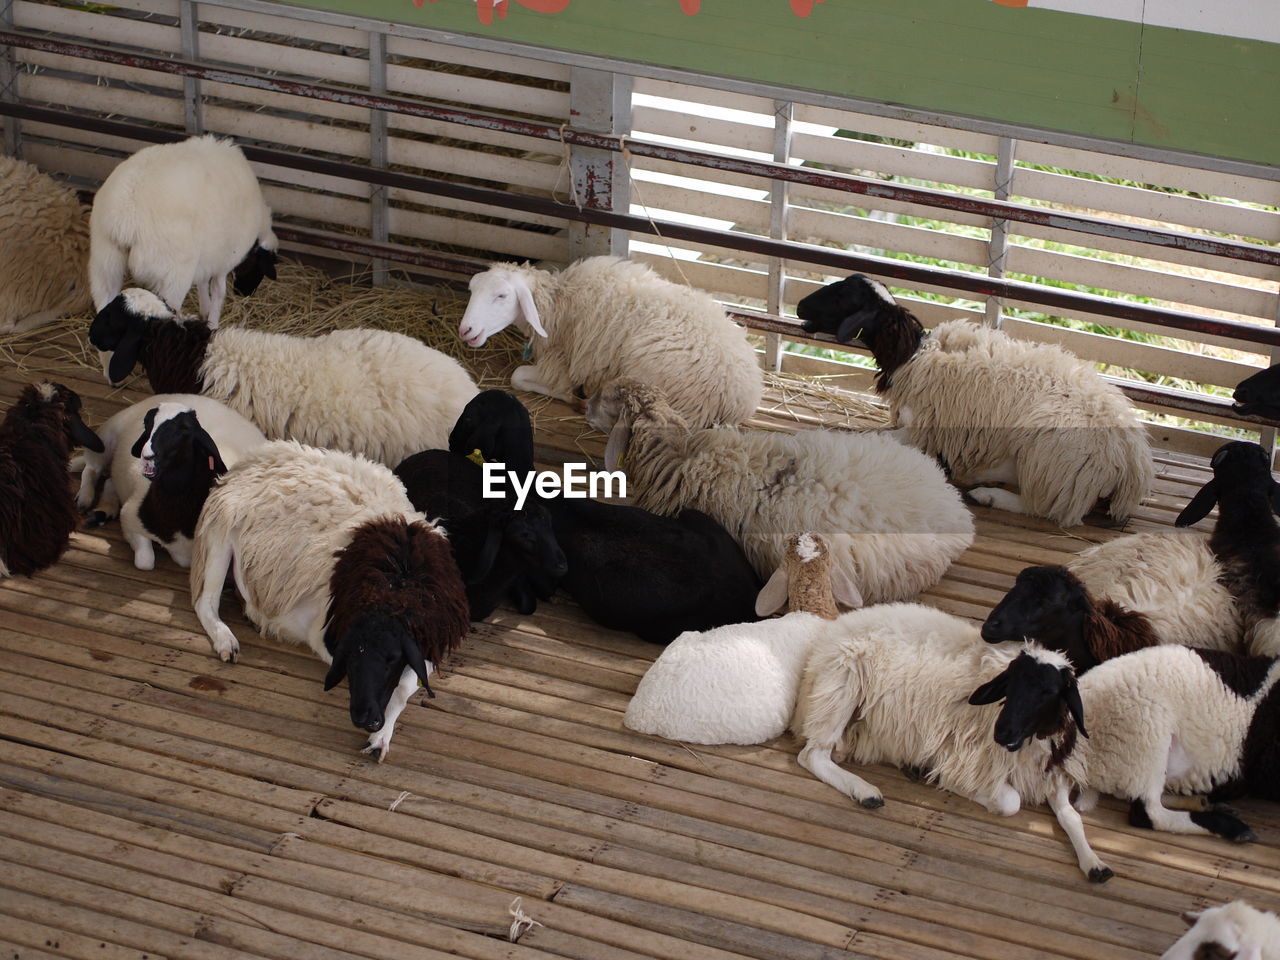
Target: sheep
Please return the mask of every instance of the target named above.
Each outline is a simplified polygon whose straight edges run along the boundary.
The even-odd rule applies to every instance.
[[[1280,920],[1275,913],[1258,910],[1242,899],[1198,912],[1186,912],[1181,915],[1192,927],[1161,956],[1161,960],[1280,960]]]
[[[532,425],[527,411],[516,396],[500,390],[493,389],[480,392],[467,403],[450,432],[447,448],[453,453],[469,457],[480,451],[483,460],[502,463],[506,469],[523,477],[534,469]]]
[[[229,565],[248,617],[263,634],[307,646],[330,667],[323,683],[327,691],[349,677],[351,723],[371,734],[364,751],[385,759],[396,721],[420,681],[431,695],[428,678],[442,658],[454,649],[469,628],[466,593],[443,532],[414,509],[391,470],[359,456],[309,447],[292,441],[272,441],[250,452],[212,491],[197,523],[190,577],[193,606],[218,656],[226,662],[239,658],[236,635],[218,617],[219,600]]]
[[[1215,476],[1199,490],[1174,522],[1181,528],[1202,520],[1217,503],[1218,519],[1207,544],[1222,568],[1221,581],[1238,605],[1248,643],[1254,652],[1269,656],[1280,656],[1280,525],[1272,512],[1280,509],[1280,486],[1272,477],[1269,455],[1259,444],[1235,440],[1221,446],[1209,461]]]
[[[1216,834],[1239,843],[1254,840],[1254,834],[1234,813],[1219,807],[1185,810],[1168,809],[1163,800],[1163,792],[1209,794],[1210,801],[1227,793],[1247,792],[1269,799],[1280,799],[1280,756],[1276,747],[1280,724],[1280,660],[1165,644],[1138,650],[1099,664],[1079,679],[1078,689],[1050,682],[1023,663],[1020,675],[1014,664],[973,693],[970,703],[989,704],[1005,698],[994,727],[994,741],[1015,753],[1038,730],[1039,716],[1072,706],[1069,694],[1088,717],[1092,736],[1062,759],[1061,772],[1082,789],[1076,808],[1088,812],[1102,791],[1130,801],[1129,821],[1134,826],[1187,834]]]
[[[790,434],[720,428],[691,430],[656,388],[623,379],[608,386],[588,402],[588,422],[609,434],[605,455],[606,467],[613,469],[625,453],[630,490],[637,506],[665,515],[687,506],[706,512],[734,535],[761,576],[771,575],[782,559],[786,535],[802,531],[819,531],[827,538],[839,573],[853,586],[848,600],[853,605],[911,598],[936,583],[952,561],[973,542],[973,519],[932,459],[885,436],[813,430]]]
[[[879,367],[875,390],[888,396],[894,420],[912,445],[944,460],[955,480],[976,485],[968,495],[983,505],[1044,517],[1063,526],[1078,525],[1100,497],[1109,497],[1109,514],[1119,523],[1128,518],[1148,493],[1155,475],[1147,438],[1120,389],[1104,382],[1089,366],[1057,346],[1020,342],[999,331],[960,320],[942,323],[927,335],[916,317],[896,302],[884,285],[859,273],[807,295],[796,307],[805,332],[829,332],[841,342],[860,341],[870,349]],[[1020,494],[985,485],[996,482],[1017,482]]]
[[[275,280],[278,242],[271,228],[271,214],[252,170],[235,142],[209,134],[174,143],[152,145],[141,149],[115,167],[97,192],[90,220],[89,279],[94,308],[98,312],[114,302],[122,290],[126,267],[139,283],[151,289],[171,310],[178,311],[193,283],[197,287],[201,317],[217,330],[224,297],[227,272],[235,270],[235,288],[242,296],[252,294],[265,275]]]
[[[536,608],[536,596],[528,585],[531,575],[548,584],[556,584],[566,571],[567,562],[555,538],[551,517],[546,507],[535,501],[516,511],[504,500],[484,500],[482,468],[466,457],[441,450],[422,451],[401,462],[393,471],[403,484],[414,508],[442,523],[449,532],[451,546],[466,586],[472,621],[487,618],[504,598],[510,597],[520,614],[531,614]]]
[[[664,650],[642,678],[625,712],[623,724],[632,730],[676,740],[707,744],[758,744],[779,736],[786,730],[794,708],[801,672],[812,642],[824,620],[834,620],[838,613],[836,598],[849,589],[832,566],[829,551],[821,535],[805,533],[788,537],[785,559],[757,597],[756,613],[765,616],[787,603],[791,612],[778,619],[722,626],[705,632],[686,631]]]
[[[80,312],[90,306],[89,287],[86,274],[89,242],[89,211],[73,193],[30,164],[14,158],[0,157],[0,262],[5,263],[4,280],[0,284],[0,334],[24,333],[64,315]]]
[[[480,347],[492,335],[514,323],[530,334],[533,363],[514,370],[511,386],[567,400],[595,393],[615,377],[634,377],[666,390],[673,406],[695,427],[741,423],[753,414],[762,397],[762,372],[743,330],[729,320],[722,309],[708,294],[666,281],[645,265],[604,255],[579,260],[557,274],[526,265],[497,263],[470,280],[471,296],[459,328],[459,337],[471,347]]]
[[[1253,374],[1238,384],[1233,392],[1234,408],[1238,413],[1280,420],[1280,364],[1277,364]]]
[[[18,575],[29,576],[55,563],[65,551],[79,520],[67,480],[68,458],[76,445],[99,451],[103,443],[80,418],[81,401],[77,393],[59,384],[44,381],[26,386],[0,422],[0,578]]]
[[[1018,575],[1012,588],[989,613],[980,633],[989,644],[1030,639],[1066,654],[1081,675],[1105,660],[1162,643],[1179,642],[1161,634],[1150,616],[1107,598],[1097,598],[1068,567],[1047,565],[1024,568]],[[1191,635],[1182,643],[1205,647],[1233,651],[1239,646],[1239,629],[1218,629],[1205,634],[1203,643]],[[1173,606],[1196,585],[1179,584],[1169,587],[1165,600]],[[1233,608],[1228,595],[1224,607],[1229,614]],[[1238,625],[1240,619],[1228,617],[1228,624]]]
[[[104,452],[84,456],[78,502],[82,511],[90,509],[98,478],[109,464],[109,476],[91,523],[96,525],[119,513],[124,538],[134,552],[134,566],[142,570],[154,569],[154,543],[161,543],[179,566],[190,567],[191,541],[199,514],[214,480],[267,438],[253,424],[214,399],[192,394],[161,394],[119,411],[100,428]]]
[[[1022,804],[1048,801],[1074,848],[1081,869],[1092,882],[1102,883],[1114,875],[1089,846],[1079,814],[1069,803],[1073,782],[1060,768],[1074,750],[1078,735],[1088,737],[1071,667],[1064,655],[1028,644],[988,646],[979,643],[977,627],[968,621],[923,605],[895,603],[845,613],[819,633],[806,660],[791,727],[803,744],[797,760],[803,768],[864,807],[873,809],[884,805],[883,794],[864,779],[836,765],[847,757],[860,764],[880,762],[921,769],[928,780],[981,804],[996,815],[1011,816]],[[974,710],[965,703],[987,689],[981,680],[1024,659],[1039,665],[1061,698],[1035,716],[1034,738],[1019,752],[992,743],[993,710]]]
[[[110,381],[120,383],[140,359],[154,390],[167,393],[199,393],[223,402],[253,422],[271,439],[296,439],[304,443],[358,453],[392,466],[418,450],[443,447],[460,412],[477,391],[469,374],[457,361],[403,334],[369,329],[336,330],[318,337],[300,337],[234,328],[213,331],[193,318],[178,318],[150,292],[132,288],[94,319],[89,338],[100,351],[111,351],[106,367]]]

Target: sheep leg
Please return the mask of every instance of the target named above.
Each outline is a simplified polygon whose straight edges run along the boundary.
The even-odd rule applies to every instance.
[[[169,272],[167,281],[155,291],[169,308],[177,314],[181,313],[186,297],[192,286],[195,270],[194,264],[179,263],[174,265]]]
[[[1069,800],[1070,790],[1065,780],[1060,780],[1055,789],[1050,795],[1049,803],[1059,823],[1067,835],[1076,854],[1080,868],[1092,883],[1102,883],[1114,876],[1113,871],[1105,865],[1093,850],[1088,842],[1079,813]]]
[[[25,333],[57,320],[64,311],[60,309],[51,309],[15,320],[9,329],[2,331],[6,335],[13,335]]]
[[[239,643],[233,632],[218,616],[218,607],[228,568],[231,564],[234,554],[234,543],[230,537],[218,540],[204,538],[199,545],[204,554],[203,579],[194,603],[195,612],[211,641],[214,650],[223,661],[235,662],[239,655]]]
[[[842,793],[850,797],[866,808],[877,808],[883,806],[884,798],[880,791],[866,781],[837,765],[832,757],[835,744],[809,741],[798,755],[798,762],[813,775]]]
[[[88,526],[93,527],[101,526],[118,516],[120,512],[120,500],[113,479],[109,477],[104,484],[101,495],[98,499],[96,508],[89,517]]]
[[[387,754],[396,722],[413,693],[418,689],[419,683],[418,677],[411,667],[405,666],[399,683],[392,694],[384,711],[384,722],[382,728],[371,736],[362,753],[377,754],[377,760],[380,764]],[[433,664],[428,660],[424,664],[429,677],[433,671]]]
[[[1252,830],[1236,816],[1225,811],[1215,809],[1199,811],[1169,810],[1162,802],[1163,784],[1162,780],[1130,803],[1129,823],[1136,827],[1185,834],[1214,834],[1239,843],[1249,842],[1257,839]]]
[[[1017,464],[1016,459],[1012,457],[987,469],[978,471],[968,478],[970,483],[977,485],[996,483],[1007,484],[1016,484],[1018,480]]]
[[[990,796],[980,794],[971,798],[976,802],[984,806],[989,812],[1001,816],[1011,816],[1017,813],[1021,807],[1021,798],[1017,791],[1005,781],[998,786]]]
[[[225,299],[226,287],[226,275],[219,275],[197,285],[201,315],[205,317],[211,330],[218,328],[221,311]]]
[[[134,552],[134,564],[138,570],[153,570],[155,562],[153,542],[147,533],[139,517],[140,500],[135,498],[123,505],[120,514],[120,522],[123,536]]]
[[[90,463],[83,457],[79,457],[81,469],[80,474],[80,485],[76,497],[77,506],[81,513],[87,512],[92,505],[97,492],[96,488],[101,469],[99,465]],[[75,466],[74,459],[71,466]],[[69,471],[75,473],[74,469]]]
[[[1076,810],[1081,813],[1087,813],[1095,809],[1100,797],[1099,791],[1095,789],[1086,787],[1081,787],[1076,799],[1073,804]]]
[[[559,399],[572,404],[576,399],[569,393],[559,391],[544,384],[540,378],[541,374],[536,365],[532,364],[517,367],[511,374],[511,386],[516,389],[537,393]]]
[[[1027,513],[1020,495],[995,487],[978,486],[970,489],[966,492],[966,496],[978,504],[1014,513],[1023,514]]]

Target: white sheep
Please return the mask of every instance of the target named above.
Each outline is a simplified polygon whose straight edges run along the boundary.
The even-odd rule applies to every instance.
[[[868,809],[884,805],[882,793],[864,779],[837,765],[847,758],[859,764],[881,763],[921,769],[930,781],[981,804],[997,815],[1010,816],[1026,804],[1048,801],[1075,849],[1081,870],[1094,882],[1104,882],[1113,874],[1089,847],[1078,812],[1069,803],[1072,782],[1059,767],[1084,729],[1080,710],[1054,707],[1041,721],[1038,736],[1015,753],[992,740],[995,709],[975,709],[968,702],[994,673],[1001,675],[1014,660],[1031,660],[1074,688],[1075,678],[1064,655],[1032,646],[982,644],[976,624],[919,604],[886,604],[844,614],[818,635],[805,666],[791,728],[804,743],[797,761],[815,776]]]
[[[135,288],[125,291],[110,308],[99,313],[90,328],[90,341],[104,352],[109,380],[116,384],[126,378],[139,358],[155,391],[170,393],[199,393],[223,402],[253,422],[271,439],[295,439],[311,445],[346,450],[393,466],[420,450],[446,447],[453,425],[478,388],[458,361],[400,333],[368,329],[345,329],[314,337],[300,337],[232,327],[213,331],[195,318],[178,318],[148,291]]]
[[[1183,913],[1183,919],[1192,924],[1191,928],[1161,956],[1160,960],[1280,960],[1280,920],[1275,913],[1258,910],[1241,899],[1202,911]]]
[[[105,471],[107,478],[93,520],[99,523],[119,514],[123,536],[134,552],[134,566],[145,571],[154,568],[154,543],[161,543],[179,566],[189,567],[194,526],[214,478],[235,464],[249,451],[267,440],[261,431],[249,421],[216,400],[193,394],[159,394],[117,412],[97,431],[105,447],[101,453],[86,452],[81,459],[83,466],[77,504],[83,512],[92,507],[98,479]],[[149,447],[164,423],[173,422],[173,430],[183,430],[181,446],[175,446],[176,438],[165,445],[167,455],[155,457]],[[190,424],[181,415],[185,413],[193,414]]]
[[[781,618],[682,633],[661,654],[641,680],[623,718],[624,725],[636,731],[682,741],[709,744],[756,744],[778,737],[786,730],[793,711],[801,672],[811,644],[823,622],[837,617],[837,599],[848,604],[850,586],[834,566],[824,538],[806,533],[788,537],[785,559],[760,593],[756,612],[765,616],[787,603],[791,612]]]
[[[80,203],[74,192],[61,185],[29,163],[14,158],[0,157],[0,261],[4,266],[0,288],[0,334],[23,333],[67,314],[82,311],[90,305],[87,265],[89,242],[89,210]]]
[[[895,301],[883,284],[862,275],[855,275],[809,294],[796,306],[805,331],[832,333],[841,343],[857,339],[870,349],[880,369],[875,388],[889,399],[891,412],[906,440],[926,453],[943,459],[956,480],[968,484],[1017,482],[1020,494],[989,486],[977,486],[968,493],[982,505],[1045,517],[1066,527],[1078,524],[1100,498],[1109,498],[1109,514],[1119,522],[1130,516],[1150,490],[1154,473],[1147,437],[1122,391],[1102,380],[1093,368],[1057,346],[1016,341],[1001,331],[960,320],[943,323],[926,335],[918,319]]]
[[[331,667],[324,682],[327,690],[349,677],[351,722],[372,734],[364,750],[384,759],[397,719],[420,682],[424,685],[442,657],[454,648],[469,629],[467,595],[443,531],[414,510],[403,487],[387,467],[350,454],[313,448],[289,441],[273,441],[249,453],[210,494],[197,524],[190,578],[193,606],[217,653],[224,661],[238,658],[240,643],[218,615],[219,600],[229,567],[248,616],[263,634],[306,646]]]
[[[236,268],[236,291],[251,294],[264,275],[274,278],[278,241],[271,229],[271,215],[255,176],[237,144],[210,134],[178,142],[145,147],[117,165],[96,194],[90,221],[89,277],[94,309],[99,312],[121,294],[126,270],[177,312],[193,284],[197,286],[201,315],[216,330],[224,298],[227,273]]]
[[[782,561],[786,536],[801,531],[820,531],[830,546],[836,567],[851,586],[850,605],[909,599],[935,584],[973,540],[973,518],[932,459],[883,435],[810,430],[792,434],[721,427],[691,431],[655,388],[625,380],[609,385],[588,404],[588,421],[610,434],[604,459],[611,470],[623,456],[634,505],[668,516],[690,506],[712,516],[740,543],[760,577],[771,575]]]
[[[576,262],[557,274],[525,264],[497,264],[470,279],[471,294],[458,334],[471,347],[480,347],[489,337],[514,323],[530,336],[533,363],[514,370],[511,386],[568,400],[593,395],[613,378],[630,377],[662,388],[677,411],[696,427],[742,423],[754,413],[762,397],[762,372],[744,330],[729,320],[722,308],[706,293],[667,281],[643,264],[611,257],[591,257]]]

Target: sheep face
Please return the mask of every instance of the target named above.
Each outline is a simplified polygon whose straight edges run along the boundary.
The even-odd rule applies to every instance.
[[[1032,736],[1042,738],[1058,734],[1065,725],[1064,713],[1069,713],[1080,733],[1087,737],[1082,706],[1074,672],[1061,656],[1044,650],[1027,648],[1015,658],[1001,674],[977,688],[969,698],[969,704],[983,705],[1005,700],[994,726],[994,740],[1011,752],[1019,750]]]
[[[22,418],[34,422],[42,421],[46,422],[50,408],[59,412],[67,445],[67,452],[78,445],[99,453],[104,452],[104,446],[98,435],[83,422],[80,413],[82,406],[81,398],[72,390],[60,384],[45,381],[24,388],[16,404],[8,411],[3,419],[4,424],[10,424]]]
[[[1193,926],[1161,956],[1160,960],[1262,960],[1265,931],[1246,932],[1245,926],[1258,926],[1247,921],[1254,918],[1242,916],[1247,913],[1259,913],[1241,900],[1199,912],[1186,912],[1181,917]]]
[[[1280,418],[1280,364],[1254,374],[1242,381],[1235,389],[1233,396],[1235,410],[1243,414],[1261,416],[1273,419]]]
[[[1270,469],[1270,458],[1262,447],[1255,443],[1243,441],[1235,441],[1222,445],[1209,461],[1215,475],[1196,494],[1176,519],[1176,526],[1183,527],[1196,523],[1205,517],[1225,494],[1235,497],[1258,496],[1271,500],[1273,509],[1280,511],[1280,485],[1275,482]]]
[[[536,571],[538,583],[556,583],[566,574],[568,567],[567,560],[556,538],[550,513],[541,503],[529,503],[523,510],[515,512],[507,526],[505,540],[513,549],[518,559],[521,569]]]
[[[458,336],[472,348],[482,347],[489,337],[519,321],[541,337],[547,337],[534,302],[528,279],[521,273],[497,265],[484,272],[473,276],[470,282],[471,295],[459,327]]]
[[[137,361],[148,325],[152,320],[171,319],[174,315],[157,296],[142,288],[130,288],[121,293],[98,312],[91,324],[89,334],[91,344],[99,350],[105,376],[113,386],[121,384],[132,371]]]
[[[533,470],[533,437],[529,413],[515,396],[500,390],[487,390],[478,394],[469,401],[456,422],[449,436],[449,451],[457,455],[469,456],[478,449],[486,461],[501,462],[510,470],[525,472]]]
[[[277,279],[276,265],[279,259],[276,251],[267,249],[256,242],[245,257],[233,270],[233,288],[238,295],[248,296],[254,293],[264,278]]]
[[[401,620],[385,614],[369,613],[355,616],[333,652],[333,661],[325,680],[324,690],[332,689],[346,676],[350,695],[349,710],[353,725],[372,734],[383,727],[386,707],[407,666],[413,670],[425,687],[429,679],[422,654]]]
[[[830,334],[838,341],[844,343],[859,341],[872,346],[880,330],[887,322],[891,322],[898,306],[892,295],[884,285],[862,274],[855,274],[845,279],[828,285],[808,295],[797,304],[797,315],[802,321],[802,329],[811,333],[818,332]]]
[[[1026,567],[1017,577],[1014,585],[988,616],[981,629],[982,638],[988,643],[1015,642],[1033,640],[1051,649],[1063,652],[1079,671],[1097,664],[1085,641],[1084,625],[1090,610],[1090,601],[1084,587],[1074,575],[1061,566]]]
[[[177,495],[195,491],[197,475],[216,476],[227,471],[215,442],[199,423],[195,412],[179,404],[167,403],[148,411],[144,418],[143,431],[131,449],[131,454],[141,460],[143,476],[157,483],[166,493]]]

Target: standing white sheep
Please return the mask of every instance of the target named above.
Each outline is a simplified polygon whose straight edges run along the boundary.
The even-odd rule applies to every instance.
[[[231,140],[209,135],[145,147],[116,166],[95,197],[90,223],[89,278],[95,311],[100,311],[121,295],[126,270],[176,312],[194,283],[197,287],[201,316],[217,329],[224,298],[227,272],[236,269],[236,291],[245,295],[252,293],[265,275],[274,279],[278,241],[271,228],[271,212],[263,198],[257,179],[238,146]]]
[[[614,378],[631,377],[663,389],[673,407],[694,427],[741,423],[753,414],[762,397],[762,373],[744,330],[729,320],[722,308],[706,293],[667,281],[643,264],[611,257],[591,257],[576,262],[557,274],[525,264],[497,264],[470,279],[471,296],[458,333],[469,346],[480,347],[490,336],[515,323],[530,336],[533,363],[515,369],[511,386],[568,400],[593,395]]]
[[[0,334],[21,333],[40,326],[66,314],[78,312],[89,306],[89,287],[86,267],[89,247],[88,209],[80,203],[74,192],[62,186],[28,162],[0,156],[0,278]]]

